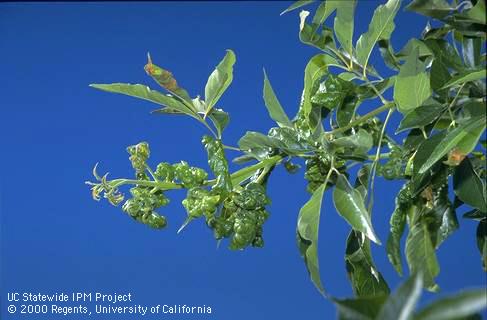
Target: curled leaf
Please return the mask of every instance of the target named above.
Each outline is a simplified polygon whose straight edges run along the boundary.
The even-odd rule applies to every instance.
[[[351,231],[347,239],[346,253],[345,258],[347,271],[354,290],[355,295],[361,297],[387,295],[390,290],[385,280],[382,275],[377,269],[373,261],[372,254],[370,248],[370,240],[364,236],[361,232],[355,231]]]
[[[220,191],[222,195],[226,195],[232,191],[232,181],[229,172],[228,166],[228,162],[226,158],[224,150],[223,145],[220,140],[216,140],[210,136],[204,136],[202,142],[207,152],[208,156],[208,163],[212,171],[216,177],[216,182],[212,188]]]
[[[189,95],[186,90],[180,87],[177,82],[172,73],[152,63],[152,60],[148,52],[148,61],[144,68],[147,74],[153,78],[159,85],[177,97],[185,101],[191,105],[191,99]]]

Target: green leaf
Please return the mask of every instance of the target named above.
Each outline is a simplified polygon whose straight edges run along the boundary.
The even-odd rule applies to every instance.
[[[376,91],[374,89],[373,90],[369,84],[365,83],[357,87],[356,88],[357,95],[360,100],[370,99],[374,99],[378,96]],[[397,76],[393,76],[386,79],[380,81],[376,81],[373,83],[377,90],[378,91],[382,94],[387,90],[394,85]]]
[[[311,34],[315,33],[319,28],[321,26],[322,26],[325,21],[340,5],[340,1],[329,0],[327,1],[322,1],[318,7],[312,20],[311,30]]]
[[[460,125],[451,131],[434,147],[429,156],[417,170],[420,174],[425,172],[451,150],[456,146],[463,154],[467,154],[471,152],[477,143],[485,127],[485,117],[477,117],[466,123]],[[420,164],[415,160],[415,167]]]
[[[188,106],[192,106],[191,98],[185,89],[181,88],[178,84],[172,73],[152,63],[150,55],[148,53],[148,61],[144,68],[147,74],[150,76],[162,87],[178,98],[185,102]]]
[[[272,128],[267,136],[261,133],[249,131],[240,139],[238,143],[240,149],[248,153],[255,155],[257,159],[261,160],[271,153],[272,153],[274,149],[284,152],[289,155],[296,155],[311,151],[305,143],[300,138],[295,130],[287,127],[281,128]]]
[[[457,11],[447,17],[440,19],[444,22],[454,28],[455,37],[458,39],[458,33],[465,36],[469,36],[480,37],[485,38],[485,24],[479,23],[482,18],[473,16],[469,16],[464,14],[470,10],[465,10],[461,12]],[[485,8],[483,9],[480,14],[485,13]],[[476,0],[477,4],[480,2]],[[479,7],[484,7],[485,5]]]
[[[218,137],[221,137],[223,131],[229,122],[229,114],[221,109],[213,108],[208,115],[208,116],[216,128],[218,133]],[[197,112],[203,116],[206,112],[206,103],[198,96],[192,100],[193,106],[195,107]]]
[[[394,86],[394,99],[400,112],[405,114],[419,107],[425,100],[431,96],[430,80],[428,75],[425,71],[425,64],[419,60],[419,50],[417,47],[410,56],[407,57],[405,62],[401,67]]]
[[[351,72],[345,71],[339,74],[338,75],[339,78],[346,81],[351,82],[351,81],[356,79],[360,79],[360,77],[356,74]]]
[[[430,74],[430,85],[433,90],[436,91],[441,98],[446,99],[448,96],[448,89],[442,89],[445,84],[451,79],[451,76],[447,66],[440,60],[434,59],[431,65]]]
[[[313,283],[320,292],[324,294],[324,288],[322,284],[319,271],[318,250],[318,235],[322,202],[324,192],[327,182],[325,182],[314,191],[310,199],[301,209],[299,213],[297,227],[297,239],[298,247],[303,258]]]
[[[483,69],[481,70],[472,70],[466,71],[455,76],[442,87],[442,89],[443,89],[458,85],[468,82],[478,80],[485,79],[486,75],[486,71]]]
[[[404,206],[399,204],[396,197],[396,206],[394,211],[390,219],[390,231],[386,246],[387,256],[397,273],[401,276],[403,275],[402,261],[401,256],[401,250],[400,241],[405,229],[406,219],[410,207]]]
[[[367,190],[369,183],[371,164],[365,162],[359,170],[358,169],[357,176],[355,181],[354,188],[358,191],[359,191],[362,196],[363,199],[366,199],[368,190]]]
[[[425,139],[420,129],[413,129],[409,131],[408,135],[404,141],[404,145],[403,143],[404,148],[410,151],[415,151],[417,148]]]
[[[325,54],[319,54],[311,58],[307,65],[305,69],[304,88],[302,97],[301,108],[306,118],[308,118],[311,112],[312,107],[311,100],[312,94],[314,94],[313,89],[317,82],[324,76],[328,73],[328,66],[336,62],[333,58]]]
[[[341,45],[341,46],[349,55],[351,58],[353,55],[353,43],[354,21],[354,16],[356,4],[356,0],[349,1],[335,1],[339,3],[337,7],[337,13],[334,22],[334,29],[337,39]],[[324,3],[329,3],[329,0]]]
[[[415,218],[412,224],[410,224],[410,230],[406,242],[405,253],[406,251],[406,258],[411,274],[422,273],[425,287],[426,288],[431,291],[437,291],[438,287],[435,283],[435,278],[439,273],[440,271],[436,255],[427,226],[422,221]]]
[[[487,212],[486,187],[484,181],[480,178],[479,174],[475,171],[469,158],[465,158],[455,169],[453,176],[453,187],[455,193],[461,201],[483,212]]]
[[[435,28],[434,29],[428,21],[427,25],[423,31],[422,34],[423,39],[440,39],[445,37],[452,29],[452,27],[448,25],[445,25]]]
[[[429,48],[424,42],[414,38],[411,38],[407,43],[397,54],[396,56],[401,59],[405,59],[409,56],[415,53],[416,50],[419,50],[419,57],[422,59],[430,56],[433,54]]]
[[[219,136],[220,138],[224,129],[225,129],[229,122],[229,114],[221,109],[213,108],[208,116],[216,128]]]
[[[247,131],[245,135],[239,140],[239,145],[240,149],[245,150],[249,150],[256,147],[263,147],[280,148],[284,146],[277,140],[261,133],[252,131]]]
[[[448,89],[442,89],[445,84],[451,79],[450,70],[451,69],[458,71],[463,71],[464,67],[463,63],[457,51],[450,43],[443,39],[428,39],[423,42],[428,46],[430,51],[434,54],[434,59],[431,66],[430,77],[430,83],[432,88],[441,96],[446,99],[448,95]]]
[[[370,320],[375,319],[385,301],[386,301],[387,297],[386,295],[377,295],[379,296],[367,297],[363,297],[356,299],[332,299],[337,308],[338,312],[338,320]]]
[[[473,151],[477,145],[486,127],[486,119],[484,115],[479,118],[483,119],[483,126],[482,124],[475,126],[472,123],[472,127],[465,130],[469,130],[464,137],[460,140],[456,146],[457,150],[462,154],[466,155]]]
[[[436,205],[433,211],[438,222],[434,224],[435,232],[431,234],[435,236],[434,245],[437,249],[443,242],[447,238],[460,227],[455,213],[450,203],[447,204]]]
[[[189,115],[196,116],[195,112],[175,98],[171,96],[165,95],[157,91],[151,89],[144,85],[138,84],[116,83],[112,84],[90,84],[90,88],[91,87],[105,91],[110,92],[122,94],[146,100],[166,107],[177,112],[180,112]]]
[[[339,57],[338,51],[333,35],[334,31],[337,37],[341,43],[343,51],[347,52],[349,57],[344,57],[340,57],[340,62],[337,62],[336,65],[343,68],[346,62],[341,60],[348,60],[348,58],[353,56],[353,46],[352,42],[353,34],[353,19],[356,1],[352,0],[346,2],[338,0],[330,0],[326,1],[322,1],[318,7],[312,21],[311,25],[306,24],[306,18],[309,14],[308,10],[300,12],[300,31],[299,36],[301,41],[306,44],[313,46],[325,52],[334,57]],[[333,30],[325,26],[323,22],[335,11],[337,11],[334,23],[334,28]],[[355,62],[353,69],[357,71],[361,70],[362,66]],[[368,67],[367,71],[373,75],[377,75],[376,71]],[[321,34],[317,33],[321,26]]]
[[[369,214],[365,207],[364,200],[360,192],[352,188],[348,180],[344,175],[340,174],[337,179],[336,186],[333,195],[334,204],[339,214],[350,224],[352,228],[365,234],[369,239],[380,245],[380,241],[375,234],[372,225]]]
[[[214,108],[209,116],[208,116],[216,128],[218,133],[218,136],[221,137],[223,131],[228,124],[229,120],[229,114],[223,111],[224,110]],[[154,110],[150,113],[166,114],[182,115],[186,114],[180,111],[166,107],[159,109]],[[199,121],[203,123],[204,121],[200,118],[195,118]]]
[[[279,126],[284,127],[282,126],[289,127],[293,127],[292,123],[289,119],[276,96],[264,69],[264,87],[263,91],[264,101],[270,116]]]
[[[432,244],[435,249],[438,249],[442,242],[458,229],[459,226],[455,211],[448,195],[448,176],[439,177],[443,175],[439,174],[433,177],[432,184],[432,189],[433,193],[431,202],[432,208],[424,213],[422,219],[427,226],[430,234]]]
[[[304,43],[308,44],[335,55],[336,49],[333,36],[333,31],[324,25],[325,20],[335,11],[337,11],[334,23],[334,31],[344,50],[348,53],[350,57],[353,56],[353,46],[352,41],[354,24],[353,23],[354,13],[356,2],[357,1],[353,0],[346,2],[334,0],[322,1],[318,7],[312,21],[311,26],[308,26],[305,22],[306,18],[310,13],[306,11],[301,12],[300,40]],[[316,34],[321,25],[322,29],[322,35]]]
[[[346,255],[345,254],[346,267],[355,295],[361,297],[383,295],[389,294],[390,290],[385,280],[374,264],[370,248],[370,242],[362,233],[352,230],[347,238]]]
[[[273,157],[266,159],[263,160],[258,163],[243,168],[231,174],[231,177],[232,185],[236,186],[237,185],[243,182],[254,175],[257,171],[267,166],[270,166],[276,164],[281,157],[279,156],[273,156]]]
[[[329,28],[323,25],[322,27],[321,34],[316,33],[319,25],[316,21],[323,18],[318,11],[313,20],[312,26],[306,23],[306,19],[309,14],[309,11],[300,11],[300,27],[299,38],[302,43],[315,47],[330,54],[334,51],[336,51],[336,47],[333,35],[333,31]],[[321,4],[327,6],[328,2]],[[323,8],[321,5],[319,9]]]
[[[435,121],[443,112],[446,108],[446,106],[432,99],[430,99],[424,103],[424,104],[413,110],[407,113],[401,121],[399,126],[396,132],[397,133],[410,129],[415,128],[421,128]]]
[[[329,74],[325,81],[321,82],[317,91],[312,95],[311,100],[313,107],[325,108],[331,110],[341,106],[346,100],[355,100],[355,86],[352,82],[343,80],[339,77]]]
[[[310,4],[314,2],[314,0],[298,0],[292,4],[286,9],[279,14],[282,15],[289,12],[299,8],[306,5]]]
[[[411,320],[416,304],[421,296],[423,283],[421,275],[414,275],[404,282],[395,292],[391,294],[382,307],[380,312],[374,320],[388,320],[392,319],[399,320]]]
[[[280,127],[275,127],[270,129],[268,135],[269,137],[278,141],[282,150],[289,155],[296,155],[312,151],[312,150],[307,143],[307,141],[303,139],[299,136],[297,131],[291,128],[286,127],[278,128]]]
[[[470,21],[481,24],[485,25],[486,23],[486,18],[485,13],[486,11],[485,0],[478,0],[476,4],[472,8],[468,9],[457,15],[460,18],[464,18]]]
[[[463,47],[462,53],[465,64],[470,68],[478,68],[480,64],[480,58],[481,54],[482,42],[481,38],[464,36],[462,38],[462,49]]]
[[[345,98],[343,103],[339,105],[337,110],[336,113],[336,120],[339,127],[342,127],[347,125],[351,122],[354,117],[356,110],[360,103],[356,98]]]
[[[206,110],[206,106],[205,101],[201,99],[199,95],[198,96],[192,99],[192,104],[197,113],[202,114],[204,114]]]
[[[461,59],[456,50],[450,43],[443,39],[428,39],[423,42],[428,46],[428,47],[434,55],[435,60],[438,60],[448,68],[452,68],[459,71],[465,69]]]
[[[262,160],[266,158],[270,153],[273,149],[277,149],[285,147],[277,139],[271,138],[259,132],[248,131],[243,137],[241,137],[238,143],[240,149],[250,154],[254,155],[257,159]]]
[[[448,2],[444,0],[414,0],[405,8],[408,10],[414,11],[421,14],[435,18],[442,18],[448,15],[451,11],[456,8],[450,6]]]
[[[413,180],[415,180],[419,174],[419,170],[423,165],[430,157],[432,153],[438,145],[444,141],[447,134],[446,130],[445,130],[431,136],[426,140],[420,133],[418,140],[421,139],[421,142],[417,148],[417,151],[414,157],[413,162]],[[412,146],[411,148],[413,149],[416,147]]]
[[[376,43],[380,40],[388,40],[390,37],[395,27],[394,18],[400,6],[400,0],[389,0],[386,4],[379,6],[374,12],[374,14],[370,23],[368,31],[360,36],[356,44],[356,53],[358,62],[363,66],[366,67],[368,63],[372,50]]]
[[[209,77],[205,87],[205,94],[206,110],[205,114],[208,115],[211,111],[222,95],[231,83],[233,79],[233,66],[236,60],[235,53],[231,50],[227,50],[226,55]]]
[[[356,189],[361,186],[365,187],[366,188],[368,187],[370,178],[371,164],[367,163],[362,166],[357,173],[357,175],[355,183],[355,187]],[[364,200],[367,194],[367,189],[366,192],[362,195]]]
[[[182,112],[174,109],[172,109],[168,107],[163,107],[165,108],[162,108],[151,111],[151,113],[166,114],[180,115],[184,115],[186,114]]]
[[[370,133],[363,129],[359,129],[356,133],[351,135],[338,138],[330,142],[331,145],[336,148],[344,148],[351,149],[355,152],[359,154],[365,154],[372,148],[373,144],[373,138]]]
[[[399,70],[400,67],[399,62],[390,43],[390,42],[391,41],[383,39],[385,40],[379,40],[378,42],[379,48],[381,55],[383,58],[386,65],[390,68],[394,70]]]
[[[481,289],[479,290],[472,290],[459,293],[455,295],[442,298],[430,304],[417,313],[414,319],[417,320],[457,320],[463,318],[482,310],[487,307],[487,295],[485,289]]]

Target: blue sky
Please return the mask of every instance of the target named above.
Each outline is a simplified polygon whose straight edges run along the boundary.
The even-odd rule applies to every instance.
[[[268,2],[52,3],[34,4],[0,3],[0,77],[1,98],[0,137],[3,150],[0,160],[1,284],[0,306],[2,318],[10,319],[6,312],[6,292],[77,292],[132,293],[135,304],[148,306],[160,304],[208,305],[214,314],[189,317],[174,315],[173,319],[330,319],[335,313],[334,306],[319,295],[309,280],[295,243],[296,218],[300,208],[308,199],[302,174],[289,175],[281,167],[275,171],[269,183],[271,217],[265,227],[266,248],[233,252],[223,246],[218,249],[209,231],[201,221],[191,224],[181,235],[175,233],[186,216],[180,202],[184,197],[183,191],[171,193],[172,204],[160,211],[168,217],[169,227],[163,231],[154,231],[129,219],[120,209],[94,202],[84,181],[90,179],[93,165],[100,161],[100,171],[110,171],[112,177],[129,176],[132,171],[124,148],[140,141],[149,141],[152,151],[151,162],[188,160],[192,165],[206,167],[206,155],[200,143],[205,128],[190,119],[148,114],[154,107],[149,103],[88,88],[88,84],[118,82],[144,83],[157,88],[142,68],[149,50],[155,63],[169,69],[192,96],[203,93],[207,77],[229,48],[237,54],[233,83],[219,104],[231,114],[231,123],[224,136],[225,144],[234,145],[247,130],[266,132],[273,125],[263,105],[262,92],[264,66],[283,106],[290,115],[295,114],[301,93],[304,67],[316,50],[300,43],[298,39],[298,12],[278,15],[290,2]],[[438,281],[443,294],[463,288],[483,285],[485,280],[475,242],[475,222],[460,219],[461,227],[437,252],[442,268]],[[324,202],[320,232],[320,261],[325,288],[335,296],[352,296],[342,260],[349,226],[335,213],[328,193]],[[394,205],[393,196],[400,186],[378,180],[373,221],[380,239],[387,239],[388,221]],[[418,37],[427,21],[424,17],[401,10],[396,19],[397,28],[392,37],[394,48],[400,49],[410,37]],[[355,41],[366,29],[373,10],[380,1],[361,1],[357,9]],[[391,286],[396,287],[400,280],[387,260],[383,247],[374,246],[373,250],[377,264]],[[391,74],[375,55],[371,61],[383,75]],[[134,319],[130,316],[107,316],[102,319]],[[396,125],[400,119],[396,116],[392,122]],[[44,319],[66,318],[50,316]]]

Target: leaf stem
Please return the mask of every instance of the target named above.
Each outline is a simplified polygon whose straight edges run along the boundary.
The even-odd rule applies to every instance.
[[[362,164],[362,162],[354,162],[352,163],[346,167],[347,169],[347,171],[354,167],[355,166],[359,164]]]
[[[265,166],[264,168],[257,179],[256,178],[255,182],[260,183],[264,180],[266,176],[269,172],[272,166]]]
[[[221,138],[208,124],[205,120],[200,118],[200,122],[202,122],[209,131],[213,134],[215,138],[219,139]]]
[[[456,127],[456,122],[453,114],[451,109],[454,105],[458,98],[465,84],[466,83],[463,83],[458,90],[454,98],[448,106],[448,111],[451,121],[451,125],[454,127]]]
[[[162,181],[154,180],[144,180],[130,179],[120,178],[118,179],[114,179],[108,182],[113,188],[117,188],[123,185],[136,185],[150,187],[164,191],[176,189],[184,189],[183,185],[171,182]],[[251,176],[259,169],[268,167],[269,168],[278,163],[282,160],[282,156],[274,156],[258,163],[248,167],[239,170],[230,175],[234,184],[238,184]],[[216,179],[212,179],[205,182],[205,186],[210,186],[216,183]],[[85,184],[94,185],[96,184],[88,181]],[[148,172],[152,175],[151,171]]]
[[[154,180],[154,181],[159,182],[158,178],[156,176],[151,168],[147,164],[145,165],[146,169]]]
[[[332,173],[333,172],[335,171],[337,174],[341,174],[340,173],[334,166],[334,159],[335,161],[333,154],[330,159],[330,168],[327,174],[324,182],[325,188],[325,190]]]
[[[349,70],[348,68],[338,64],[328,64],[328,67],[335,67],[348,72]]]
[[[221,138],[220,135],[215,132],[201,116],[197,113],[195,114],[197,115],[190,114],[186,114],[189,116],[195,119],[199,122],[201,123],[212,133],[215,138],[219,139]]]
[[[113,187],[119,187],[119,186],[128,184],[144,186],[157,188],[161,190],[182,189],[183,187],[182,185],[170,182],[154,181],[141,180],[131,179],[115,179],[109,182],[114,183]]]
[[[348,67],[348,64],[346,60],[343,56],[339,51],[334,49],[331,47],[327,47],[327,49],[328,49],[336,55],[341,61],[344,65]],[[345,70],[349,70],[347,69],[345,68]]]
[[[370,85],[372,89],[377,95],[381,100],[382,103],[385,104],[389,103],[389,101],[383,97],[379,90],[377,89],[373,83],[373,82],[368,79],[367,74],[366,66],[363,67],[363,71],[362,73],[353,69],[353,60],[351,57],[350,62],[350,66],[348,70],[358,76],[361,80],[365,82],[366,85]],[[375,76],[380,80],[378,81],[383,81],[384,79],[379,75]]]
[[[370,215],[372,208],[373,204],[374,188],[375,180],[377,165],[380,160],[381,154],[381,148],[382,142],[386,128],[386,127],[391,116],[394,110],[395,109],[389,109],[389,110],[383,124],[380,136],[379,138],[377,150],[375,158],[372,164],[371,173],[371,177],[370,186],[369,193],[368,191],[369,196],[368,211]]]
[[[365,82],[365,84],[371,87],[372,89],[380,99],[383,105],[390,103],[387,99],[384,98],[384,97],[371,81],[368,79],[366,75],[362,75],[361,78],[361,80]]]
[[[328,134],[335,135],[335,134],[344,132],[352,128],[381,113],[394,107],[394,102],[390,102],[385,104],[378,108],[377,108],[363,116],[351,122],[347,125],[343,127],[338,128],[328,132]]]
[[[225,149],[237,151],[242,151],[240,148],[226,145],[223,145],[224,150]]]
[[[425,140],[429,139],[428,138],[428,136],[426,132],[424,127],[421,127],[420,129]]]
[[[391,154],[390,152],[385,152],[387,153],[381,153],[379,156],[379,158],[389,158]],[[375,160],[377,156],[377,154],[375,155],[368,155],[368,159],[373,160]]]
[[[231,174],[232,184],[234,185],[238,184],[252,176],[256,171],[267,166],[271,166],[276,164],[280,162],[284,157],[277,155],[267,159],[265,159],[255,164],[241,169]],[[207,181],[207,184],[210,185],[216,182],[215,179]]]

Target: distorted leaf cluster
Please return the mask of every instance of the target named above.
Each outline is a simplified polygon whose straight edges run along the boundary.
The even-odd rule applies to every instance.
[[[231,238],[230,249],[243,249],[248,246],[259,247],[264,247],[263,232],[263,225],[269,215],[265,208],[270,202],[265,192],[265,187],[258,183],[250,182],[239,192],[234,192],[228,199],[224,201],[222,210],[220,215],[212,217],[207,220],[208,226],[213,229],[215,238],[219,240],[223,238]]]

